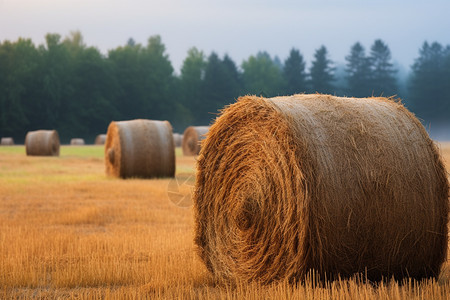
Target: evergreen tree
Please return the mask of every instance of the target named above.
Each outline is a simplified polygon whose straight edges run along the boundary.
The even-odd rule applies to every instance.
[[[39,53],[30,39],[21,39],[13,43],[6,41],[0,44],[0,136],[11,136],[17,141],[22,139],[27,130],[27,126],[35,120],[34,114],[39,114],[38,110],[41,104],[36,97],[36,92],[40,89],[39,78],[39,66],[41,58]]]
[[[303,93],[307,91],[307,76],[305,70],[305,63],[302,55],[299,50],[295,49],[291,49],[289,57],[285,61],[283,70],[283,74],[284,80],[286,85],[285,92],[288,95],[299,93]]]
[[[365,97],[370,96],[372,92],[371,87],[371,67],[370,60],[365,54],[365,50],[363,46],[358,42],[351,47],[350,54],[345,58],[347,62],[345,70],[347,74],[346,78],[348,83],[348,92],[350,96],[357,97]]]
[[[211,119],[213,118],[213,114],[217,112],[217,110],[221,108],[221,105],[224,101],[225,87],[224,83],[226,82],[227,78],[226,70],[220,59],[216,53],[212,52],[207,61],[205,69],[203,84],[203,96],[205,100],[204,104],[202,106],[202,111],[197,113],[202,113],[202,121],[205,125],[211,123]]]
[[[310,81],[311,87],[313,92],[325,93],[330,94],[334,93],[334,87],[332,83],[334,80],[334,69],[332,66],[332,61],[328,58],[328,54],[327,50],[325,46],[322,46],[318,49],[317,49],[314,55],[314,59],[310,68]]]
[[[203,84],[203,95],[206,102],[204,106],[206,110],[204,114],[208,123],[210,123],[213,116],[216,113],[226,105],[232,103],[239,95],[240,89],[239,74],[235,64],[227,55],[222,61],[214,51],[209,57],[205,70],[205,74]]]
[[[448,101],[450,94],[446,93],[450,82],[449,69],[450,64],[449,51],[444,49],[441,44],[435,42],[430,45],[425,41],[419,52],[419,56],[412,66],[412,74],[410,80],[409,98],[412,103],[413,108],[418,116],[428,121],[435,119],[447,119],[450,114]]]
[[[243,88],[242,75],[239,71],[234,61],[227,55],[225,55],[222,61],[226,70],[228,79],[225,84],[229,87],[226,90],[226,98],[227,100],[225,104],[230,103],[233,99],[237,99],[241,95]]]
[[[205,54],[194,47],[188,50],[188,54],[183,63],[181,70],[181,74],[180,78],[182,101],[185,107],[190,111],[190,115],[185,117],[187,122],[194,123],[194,125],[204,125],[201,120],[195,119],[198,115],[197,111],[202,111],[203,100],[202,89],[206,65]]]
[[[398,90],[395,75],[397,71],[393,67],[391,60],[391,55],[390,51],[388,47],[382,40],[378,39],[374,43],[371,48],[370,57],[371,67],[372,67],[371,71],[372,75],[371,78],[371,86],[373,91],[373,95],[378,96],[382,95],[385,96],[392,96],[397,94]]]

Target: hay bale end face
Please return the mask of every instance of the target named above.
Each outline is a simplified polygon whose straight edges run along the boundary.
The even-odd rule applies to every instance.
[[[85,143],[84,139],[80,138],[72,138],[70,142],[70,145],[85,145]]]
[[[253,96],[243,97],[227,108],[210,128],[198,159],[194,204],[196,231],[195,241],[200,257],[211,272],[221,279],[255,280],[265,283],[280,279],[302,280],[310,270],[315,270],[324,278],[348,277],[356,273],[366,273],[369,280],[410,277],[414,278],[437,277],[446,258],[448,241],[448,205],[449,188],[445,170],[437,149],[418,120],[400,104],[384,98],[355,99],[321,95],[297,95],[289,97],[263,98]]]
[[[60,150],[60,142],[58,132],[55,130],[38,130],[28,132],[25,138],[26,155],[31,156],[59,156]]]
[[[105,146],[105,158],[106,174],[112,176],[124,178],[135,177],[147,178],[158,177],[173,177],[175,174],[175,150],[172,132],[172,127],[168,121],[158,121],[138,119],[129,121],[111,122],[108,128]]]
[[[0,141],[0,145],[6,146],[9,145],[14,145],[14,139],[11,137],[2,137]]]
[[[182,145],[183,154],[186,156],[194,156],[199,154],[201,146],[201,141],[205,139],[207,134],[210,127],[208,126],[191,126],[187,127],[183,134]]]
[[[104,145],[106,140],[106,134],[101,134],[97,135],[94,143],[96,144],[94,145]]]

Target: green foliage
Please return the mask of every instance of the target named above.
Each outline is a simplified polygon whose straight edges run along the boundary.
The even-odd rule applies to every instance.
[[[264,52],[260,52],[255,56],[250,56],[249,59],[242,63],[244,86],[246,93],[265,96],[268,97],[279,95],[282,90],[283,84],[283,79],[281,71],[278,65],[273,61],[268,53]]]
[[[366,56],[364,47],[358,42],[352,46],[346,60],[346,67],[336,72],[325,45],[317,49],[308,71],[305,71],[306,62],[298,49],[292,48],[283,64],[278,57],[272,58],[268,53],[263,51],[243,61],[239,69],[228,55],[221,57],[213,52],[208,57],[195,47],[189,49],[178,76],[175,73],[160,36],[151,36],[145,45],[138,44],[131,38],[123,45],[109,51],[107,55],[101,54],[97,48],[85,45],[81,32],[75,31],[63,39],[59,34],[46,34],[45,43],[36,47],[30,39],[20,39],[15,42],[5,41],[0,44],[0,136],[12,136],[16,142],[23,142],[27,130],[55,129],[59,131],[62,143],[67,143],[72,137],[82,137],[91,142],[97,134],[106,132],[108,124],[113,120],[124,120],[140,118],[167,120],[171,122],[176,132],[182,132],[188,125],[206,125],[211,123],[219,110],[242,95],[253,94],[269,97],[273,96],[306,92],[317,92],[362,97],[383,95],[390,96],[397,93],[397,73],[393,65],[389,48],[382,40],[376,40],[370,49],[370,55]],[[438,43],[429,44],[425,41],[412,68],[405,102],[423,119],[447,122],[450,110],[450,46],[444,47]]]
[[[413,107],[419,116],[427,120],[434,119],[441,121],[448,121],[450,113],[450,47],[445,48],[440,44],[435,42],[430,45],[427,41],[423,45],[419,52],[419,56],[415,61],[412,67],[412,73],[410,79],[410,98]]]
[[[358,42],[351,47],[351,51],[349,55],[345,58],[347,62],[346,67],[348,86],[348,92],[351,96],[356,97],[366,97],[372,95],[371,75],[371,62],[370,58],[366,57],[364,47]]]
[[[321,46],[320,48],[316,50],[310,71],[310,84],[313,92],[328,94],[333,94],[335,89],[333,85],[334,77],[334,67],[332,66],[333,62],[328,58],[328,52],[325,46]]]
[[[285,94],[290,95],[300,93],[304,93],[308,90],[307,85],[307,75],[305,71],[305,63],[300,51],[296,49],[291,49],[289,57],[285,61],[283,71],[283,75],[286,87],[285,88]]]
[[[373,91],[374,96],[392,96],[398,94],[398,89],[396,80],[395,75],[397,71],[395,70],[391,61],[391,55],[390,51],[388,47],[382,40],[378,39],[374,43],[371,48],[370,56],[371,72],[371,84]]]
[[[202,125],[197,113],[203,110],[202,91],[203,82],[206,65],[206,60],[203,52],[194,47],[188,50],[188,54],[183,63],[181,70],[180,84],[181,90],[181,96],[180,98],[184,106],[189,109],[190,113],[185,117],[188,121],[197,125]]]

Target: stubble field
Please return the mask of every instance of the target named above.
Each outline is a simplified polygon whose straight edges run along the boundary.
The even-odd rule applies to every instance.
[[[410,282],[401,283],[391,282],[378,284],[362,283],[355,279],[320,284],[311,278],[295,285],[281,282],[266,286],[245,283],[231,284],[217,282],[207,271],[195,254],[193,239],[193,212],[187,197],[180,203],[172,184],[168,194],[170,179],[132,179],[124,180],[109,178],[104,173],[103,146],[61,146],[61,157],[26,157],[24,146],[0,147],[0,298],[24,298],[153,299],[257,299],[266,298],[275,299],[298,298],[321,299],[450,299],[450,261],[446,261],[438,281]],[[177,148],[177,175],[186,178],[195,173],[195,158],[183,156]],[[440,143],[447,170],[450,170],[450,143]],[[188,184],[180,189],[181,195],[186,195],[190,189]]]

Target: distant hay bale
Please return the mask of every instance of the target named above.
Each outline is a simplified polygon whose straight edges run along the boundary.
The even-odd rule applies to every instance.
[[[97,135],[97,136],[95,140],[95,145],[104,145],[106,140],[106,134],[101,134]]]
[[[26,154],[29,156],[59,156],[60,148],[60,142],[58,132],[55,130],[38,130],[36,131],[29,131],[26,136],[25,140]]]
[[[348,277],[356,273],[366,273],[368,279],[376,281],[382,278],[411,278],[437,277],[447,254],[449,189],[446,173],[437,149],[418,120],[401,104],[385,98],[344,98],[317,94],[265,99],[254,96],[243,97],[226,109],[211,127],[198,158],[196,185],[193,197],[196,229],[195,241],[200,257],[211,272],[221,279],[255,280],[265,283],[280,279],[302,280],[311,269],[324,278]]]
[[[182,145],[183,154],[186,156],[191,156],[198,155],[200,151],[200,144],[203,139],[205,139],[207,133],[210,127],[208,126],[191,126],[187,127],[183,134]]]
[[[72,138],[70,142],[70,145],[85,145],[85,143],[84,139],[80,138]]]
[[[14,141],[12,137],[2,137],[0,143],[0,145],[4,145],[2,146],[9,145],[14,145]]]
[[[173,133],[173,135],[175,147],[181,147],[182,143],[183,135],[178,133]]]
[[[168,121],[158,121],[138,119],[129,121],[111,122],[107,131],[107,136],[105,144],[105,157],[106,173],[109,175],[123,178],[136,177],[148,178],[155,177],[173,177],[175,173],[175,150],[172,133],[172,127]]]

